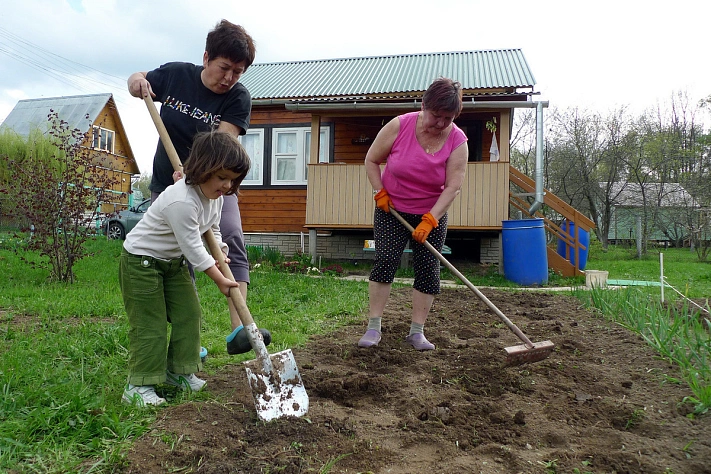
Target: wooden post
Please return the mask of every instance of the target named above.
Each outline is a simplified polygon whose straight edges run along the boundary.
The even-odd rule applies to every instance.
[[[319,155],[320,135],[320,131],[321,115],[312,115],[311,126],[310,158],[309,163],[312,164],[319,164]]]
[[[510,143],[511,113],[509,109],[505,109],[501,111],[500,118],[500,125],[499,130],[500,134],[499,145],[500,154],[499,159],[503,162],[510,162]]]
[[[309,164],[318,164],[319,160],[320,138],[320,131],[321,115],[312,115],[311,126],[311,132],[310,155]],[[316,229],[309,229],[309,253],[311,256],[311,263],[315,265],[316,259],[317,233]]]
[[[314,264],[316,260],[316,256],[317,234],[317,229],[309,229],[309,253],[311,256],[311,263]]]

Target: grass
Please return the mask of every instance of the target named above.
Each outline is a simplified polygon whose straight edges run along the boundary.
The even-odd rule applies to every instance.
[[[660,253],[663,254],[664,277],[669,284],[690,298],[707,298],[711,296],[711,262],[699,262],[696,253],[686,248],[676,249],[650,248],[647,254],[639,260],[636,255],[636,249],[612,246],[605,252],[598,242],[592,242],[586,269],[604,270],[609,272],[608,278],[612,280],[636,280],[660,282]],[[655,291],[659,294],[659,287]]]
[[[604,317],[638,334],[665,359],[679,367],[680,376],[694,394],[683,401],[694,405],[694,411],[691,416],[708,413],[711,408],[711,321],[709,301],[711,294],[711,263],[698,261],[696,254],[688,249],[652,249],[642,258],[637,258],[636,250],[619,247],[611,247],[606,251],[592,243],[587,268],[609,271],[608,279],[654,281],[660,281],[661,269],[660,254],[663,254],[663,270],[665,282],[677,291],[667,288],[662,302],[660,287],[630,287],[617,290],[597,290],[586,292],[577,292],[577,296],[589,306],[597,308]],[[696,307],[692,299],[700,301]],[[669,379],[676,384],[680,381]]]
[[[119,289],[117,271],[122,242],[99,239],[87,242],[92,256],[76,264],[76,284],[46,283],[48,272],[36,265],[25,263],[13,252],[17,250],[32,262],[35,257],[23,251],[23,241],[0,233],[0,373],[0,472],[110,472],[121,467],[124,453],[133,441],[148,430],[160,409],[135,410],[120,403],[126,376],[128,326]],[[311,335],[330,331],[344,324],[363,320],[367,305],[367,283],[281,272],[266,264],[253,271],[248,303],[258,325],[270,328],[274,337],[270,350],[275,351],[304,344]],[[709,337],[701,319],[672,317],[669,307],[657,303],[659,289],[631,288],[624,291],[599,290],[575,293],[589,305],[599,308],[603,316],[641,334],[660,354],[680,367],[678,378],[688,384],[693,395],[686,400],[697,408],[694,416],[705,412],[711,404],[711,375],[709,371]],[[231,328],[224,298],[205,275],[199,272],[196,279],[204,313],[202,343],[209,351],[205,372],[214,372],[222,366],[245,360],[251,355],[227,356],[224,338]],[[710,265],[697,263],[689,250],[665,251],[665,272],[669,282],[696,298],[711,294]],[[658,280],[658,254],[638,262],[626,249],[611,249],[606,253],[592,246],[587,267],[610,271],[610,278]],[[492,267],[472,274],[460,269],[477,286],[512,286]],[[190,395],[172,392],[170,403],[178,403],[189,396],[207,400],[210,392]],[[580,285],[581,281],[552,277],[549,284]],[[261,257],[278,262],[278,256],[267,250]],[[335,460],[329,461],[322,472],[329,472]],[[445,269],[442,278],[452,278]],[[397,276],[411,276],[401,270]]]

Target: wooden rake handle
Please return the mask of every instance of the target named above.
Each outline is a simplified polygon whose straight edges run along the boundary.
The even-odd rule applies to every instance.
[[[438,251],[426,240],[423,245],[434,255],[456,276],[484,302],[509,328],[522,341],[531,349],[535,346],[524,333],[508,318],[475,286],[460,272]],[[394,216],[412,233],[415,229],[390,205],[390,213]]]

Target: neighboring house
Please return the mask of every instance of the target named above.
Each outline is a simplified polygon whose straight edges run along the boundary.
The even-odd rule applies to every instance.
[[[482,262],[499,263],[502,220],[509,220],[509,144],[513,114],[516,107],[533,105],[535,80],[520,49],[498,50],[413,54],[257,64],[252,65],[240,80],[252,94],[253,103],[250,129],[241,139],[252,159],[252,168],[240,189],[240,209],[247,244],[277,247],[287,253],[302,250],[315,256],[346,259],[364,258],[363,241],[372,237],[374,203],[364,167],[365,155],[375,136],[385,123],[401,113],[420,110],[423,92],[439,76],[452,78],[463,84],[464,110],[455,122],[468,135],[469,161],[461,193],[449,210],[449,229],[447,242],[456,256]],[[491,161],[492,133],[487,130],[486,123],[495,119],[497,126],[496,137],[500,150]]]
[[[660,242],[667,241],[675,245],[681,245],[690,238],[690,226],[696,226],[698,220],[701,216],[699,203],[679,183],[646,183],[642,185],[632,182],[614,183],[610,194],[616,197],[613,203],[610,230],[607,236],[610,242],[632,241],[636,239],[638,222],[643,223],[645,218],[645,203],[646,205],[646,220],[648,232],[647,240]]]
[[[20,100],[2,124],[2,128],[10,128],[23,137],[27,137],[33,129],[37,128],[42,131],[48,130],[50,126],[48,119],[51,110],[57,112],[59,118],[67,123],[70,130],[78,130],[85,135],[83,146],[97,154],[94,159],[102,163],[119,175],[119,182],[110,193],[113,197],[101,204],[101,212],[111,212],[128,207],[132,176],[140,173],[123,126],[112,93],[99,94]]]

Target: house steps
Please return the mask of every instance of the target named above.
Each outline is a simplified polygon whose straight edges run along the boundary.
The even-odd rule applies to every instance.
[[[564,232],[558,224],[537,211],[533,215],[529,213],[531,203],[525,198],[535,193],[535,181],[514,167],[510,166],[509,178],[511,183],[519,188],[522,192],[510,192],[510,204],[521,211],[522,215],[530,218],[534,217],[543,219],[546,232],[551,236],[550,242],[556,246],[559,240],[564,241],[567,247],[566,255],[576,255],[579,249],[586,249],[579,239],[578,228],[589,233],[597,226],[592,221],[567,203],[549,191],[544,188],[544,204],[568,221],[574,223],[575,235],[571,236]],[[557,249],[550,244],[547,248],[548,268],[552,269],[565,277],[584,276],[584,272],[579,269],[579,259],[575,259],[574,263],[557,253]]]

